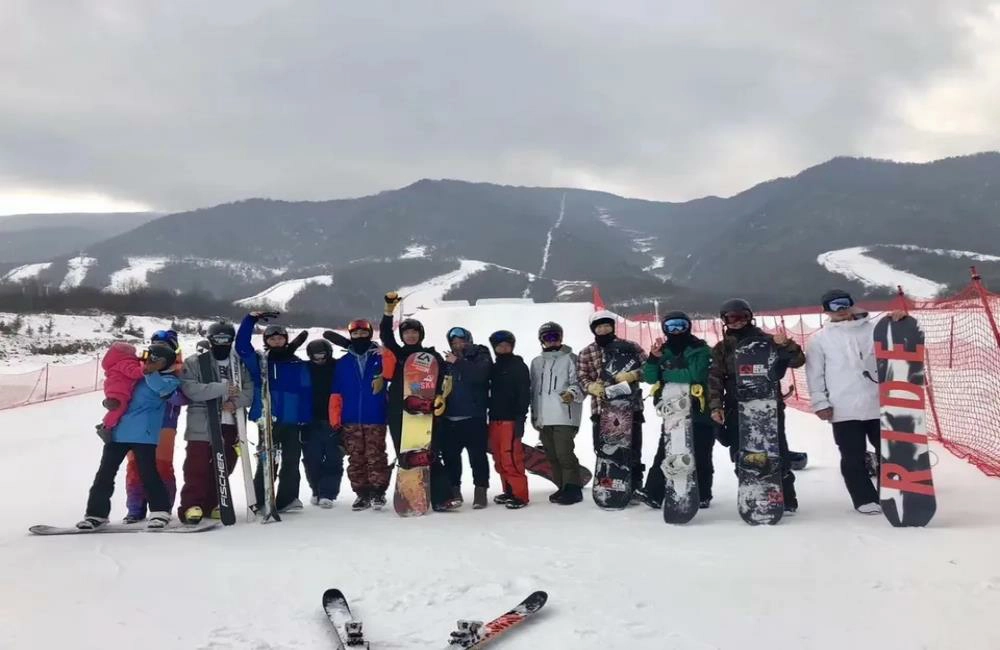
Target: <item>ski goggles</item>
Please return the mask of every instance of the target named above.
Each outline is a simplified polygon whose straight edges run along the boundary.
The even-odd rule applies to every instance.
[[[371,322],[366,319],[357,319],[352,321],[348,325],[348,332],[353,335],[354,331],[367,331],[370,335],[373,331],[373,326]]]
[[[234,338],[231,334],[223,332],[214,334],[208,337],[210,344],[214,346],[227,346],[232,344]]]
[[[263,338],[265,341],[273,337],[279,336],[283,337],[287,339],[288,335],[287,331],[284,327],[276,325],[269,325],[265,330],[263,334]]]
[[[689,328],[689,323],[686,319],[678,318],[670,319],[663,322],[663,330],[669,334],[677,334],[686,332]]]
[[[467,329],[460,327],[454,327],[448,331],[447,336],[448,341],[451,341],[452,339],[459,338],[467,341],[471,339],[471,335]]]
[[[540,335],[540,341],[547,343],[552,343],[559,342],[562,338],[562,334],[559,332],[554,330],[545,332]]]
[[[749,322],[751,315],[744,311],[737,311],[733,312],[726,312],[723,316],[723,321],[727,324],[734,324],[742,322]]]
[[[310,358],[314,361],[324,361],[328,360],[330,355],[324,351],[320,351],[322,352],[317,352],[310,354]]]
[[[825,306],[827,312],[839,312],[851,308],[854,304],[853,300],[848,297],[839,297],[841,298],[836,298],[827,302]]]

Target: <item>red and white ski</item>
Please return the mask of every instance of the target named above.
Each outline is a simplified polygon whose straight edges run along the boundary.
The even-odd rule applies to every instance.
[[[480,621],[458,620],[457,629],[451,633],[451,638],[447,648],[451,650],[460,649],[479,648],[522,623],[542,608],[547,601],[547,593],[543,591],[535,591],[515,607],[497,618],[484,624]]]

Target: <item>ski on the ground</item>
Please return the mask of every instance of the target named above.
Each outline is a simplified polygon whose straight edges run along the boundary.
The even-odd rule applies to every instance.
[[[470,620],[458,620],[457,629],[451,633],[448,650],[479,648],[522,623],[537,612],[546,604],[548,596],[545,591],[536,591],[529,596],[516,606],[502,615],[486,623]]]
[[[207,414],[216,486],[220,516],[223,525],[235,525],[236,518],[232,498],[226,456],[225,444],[222,436],[221,417],[222,399],[217,398],[205,401],[204,405]],[[202,383],[212,383],[218,380],[214,358],[210,351],[203,351],[199,356],[199,361]]]
[[[362,622],[352,616],[347,599],[340,589],[332,588],[325,591],[322,598],[322,606],[333,627],[339,649],[348,648],[368,648],[369,644],[363,637]]]
[[[214,529],[220,526],[220,521],[208,519],[204,519],[197,524],[190,525],[175,521],[169,524],[164,528],[148,528],[143,525],[116,523],[108,523],[93,529],[79,529],[74,526],[66,527],[61,527],[46,525],[37,525],[29,527],[29,532],[36,535],[66,535],[89,534],[140,533],[196,533]]]
[[[264,502],[260,509],[262,515],[261,522],[266,523],[270,521],[281,521],[275,499],[275,451],[273,437],[273,418],[270,393],[270,369],[268,355],[266,349],[259,357],[261,380],[261,394],[262,406],[261,425],[259,433],[258,455],[263,481]]]

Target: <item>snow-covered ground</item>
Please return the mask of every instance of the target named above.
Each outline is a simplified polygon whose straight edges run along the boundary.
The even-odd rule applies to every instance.
[[[15,268],[10,271],[3,276],[3,281],[8,282],[19,282],[37,277],[40,272],[46,270],[51,266],[51,262],[45,262],[41,263],[34,263],[22,265]]]
[[[398,289],[399,294],[403,299],[403,307],[408,313],[421,307],[430,308],[443,299],[444,295],[453,287],[461,283],[471,276],[488,268],[490,264],[476,260],[468,260],[462,259],[459,269],[433,277],[417,285],[402,287]]]
[[[419,244],[410,244],[399,257],[399,259],[418,259],[427,257],[428,246]]]
[[[403,520],[390,512],[350,512],[351,492],[346,478],[335,510],[311,508],[271,525],[245,524],[195,535],[106,535],[40,538],[28,535],[27,526],[37,523],[69,524],[80,518],[101,448],[91,428],[103,411],[95,394],[0,412],[0,440],[6,455],[0,490],[8,496],[0,529],[0,576],[0,648],[51,648],[254,649],[333,647],[319,597],[330,585],[344,589],[374,648],[443,648],[456,619],[494,617],[537,588],[549,591],[549,603],[537,618],[498,642],[496,647],[588,650],[609,648],[774,650],[787,648],[821,650],[905,648],[983,650],[999,648],[1000,558],[994,547],[1000,531],[1000,483],[935,446],[939,514],[927,529],[892,529],[883,518],[858,515],[851,508],[839,474],[837,453],[827,426],[810,415],[788,411],[791,447],[809,452],[810,467],[797,475],[801,511],[773,528],[750,528],[736,514],[734,477],[724,449],[716,448],[715,501],[686,527],[666,526],[659,513],[640,506],[621,512],[600,512],[590,500],[568,508],[547,503],[552,485],[531,476],[532,505],[517,512],[491,507]],[[533,332],[542,321],[556,319],[566,326],[567,340],[578,349],[588,341],[587,305],[494,305],[421,311],[432,344],[442,345],[446,327],[462,323],[481,340],[495,328],[513,329],[518,337],[517,351],[530,358],[537,350]],[[593,464],[589,431],[576,438],[581,462]],[[650,411],[643,459],[652,461],[656,428]],[[113,511],[116,518],[125,512],[121,473]],[[234,475],[237,510],[242,514],[244,501],[239,477]],[[178,436],[174,467],[180,472],[184,444]],[[466,467],[465,497],[471,500],[470,474]]]
[[[235,301],[234,304],[249,307],[268,307],[284,311],[289,303],[294,297],[308,286],[314,284],[324,286],[332,286],[334,279],[332,275],[320,275],[310,277],[283,281],[253,296]]]
[[[81,285],[91,267],[98,263],[96,258],[81,255],[67,260],[67,272],[60,286],[60,290],[65,291],[75,288]]]
[[[169,262],[171,258],[163,257],[153,257],[138,256],[127,258],[127,266],[112,273],[109,278],[109,284],[104,291],[116,293],[127,293],[136,289],[148,286],[148,275],[164,268]]]

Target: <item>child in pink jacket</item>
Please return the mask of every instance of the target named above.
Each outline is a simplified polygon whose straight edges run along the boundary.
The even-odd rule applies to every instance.
[[[105,431],[109,431],[115,427],[126,410],[137,382],[143,377],[143,362],[137,355],[134,345],[123,342],[114,342],[102,359],[102,367],[105,373],[103,388],[105,399],[103,404],[108,410],[103,419],[102,424]]]

